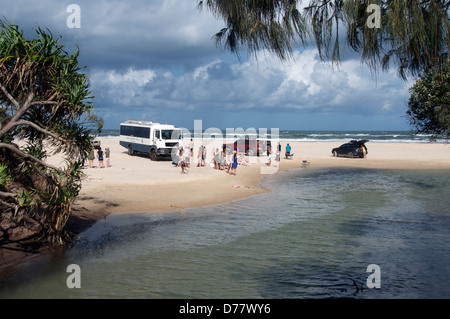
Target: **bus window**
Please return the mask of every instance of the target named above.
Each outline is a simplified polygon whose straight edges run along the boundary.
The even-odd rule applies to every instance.
[[[120,135],[135,137],[148,138],[150,137],[150,128],[143,127],[127,126],[121,126],[120,129]]]
[[[165,140],[176,139],[180,139],[181,137],[181,131],[175,130],[162,130],[162,138]]]

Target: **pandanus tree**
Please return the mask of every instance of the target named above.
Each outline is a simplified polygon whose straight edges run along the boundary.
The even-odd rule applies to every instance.
[[[5,21],[0,21],[0,210],[0,239],[8,240],[7,228],[25,224],[33,225],[35,231],[31,234],[44,242],[59,242],[63,243],[66,235],[64,227],[71,213],[71,205],[81,188],[83,158],[92,147],[91,129],[95,126],[101,130],[102,120],[93,113],[95,107],[92,102],[89,80],[78,63],[79,50],[70,55],[64,50],[64,46],[59,43],[61,38],[54,38],[49,30],[36,29],[36,39],[27,40],[17,26]],[[51,165],[46,157],[57,153],[67,160],[61,165]]]

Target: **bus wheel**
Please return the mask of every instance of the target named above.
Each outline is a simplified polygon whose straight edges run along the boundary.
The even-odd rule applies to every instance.
[[[130,155],[134,155],[134,152],[131,145],[129,145],[128,148],[128,154]]]
[[[155,151],[152,151],[150,154],[150,159],[153,161],[157,160],[157,155]]]

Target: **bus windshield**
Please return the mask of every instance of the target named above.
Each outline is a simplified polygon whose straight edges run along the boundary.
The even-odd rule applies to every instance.
[[[179,139],[181,138],[181,131],[179,130],[161,130],[162,139],[164,140]]]

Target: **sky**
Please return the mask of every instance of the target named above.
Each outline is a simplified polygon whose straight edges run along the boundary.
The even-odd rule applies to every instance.
[[[19,0],[11,1],[1,0],[0,15],[18,26],[29,39],[34,38],[37,27],[49,29],[54,36],[61,36],[60,42],[70,54],[78,47],[80,51],[79,64],[86,67],[95,99],[96,113],[105,120],[104,129],[117,129],[123,120],[143,120],[173,124],[178,127],[194,129],[194,120],[202,120],[202,129],[213,128],[268,128],[291,130],[409,130],[410,126],[405,116],[408,91],[413,82],[402,80],[394,69],[374,75],[367,66],[362,64],[358,55],[347,50],[341,64],[337,67],[328,62],[320,62],[316,47],[296,48],[290,61],[283,61],[262,51],[256,57],[243,52],[240,60],[234,55],[217,48],[212,36],[225,25],[205,9],[197,9],[198,0],[97,0],[93,1]],[[79,11],[73,9],[72,4],[76,4]]]

